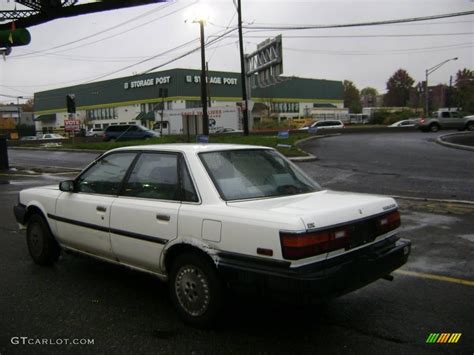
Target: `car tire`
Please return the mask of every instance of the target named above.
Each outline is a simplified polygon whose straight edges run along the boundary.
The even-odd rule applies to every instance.
[[[186,322],[194,326],[201,327],[209,327],[214,321],[221,308],[223,295],[223,288],[215,267],[209,259],[196,253],[186,253],[177,256],[172,263],[170,270],[170,274],[169,287],[171,299],[181,318]]]
[[[429,131],[432,132],[438,132],[440,128],[438,124],[434,123],[432,123],[429,127]]]
[[[474,131],[474,122],[470,122],[466,124],[466,130],[470,131]]]
[[[27,228],[27,244],[30,255],[35,263],[41,265],[51,265],[58,260],[60,253],[60,248],[57,242],[54,238],[46,221],[43,217],[38,214],[35,214],[30,217]]]

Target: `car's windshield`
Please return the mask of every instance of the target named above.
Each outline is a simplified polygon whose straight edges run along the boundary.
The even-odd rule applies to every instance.
[[[200,157],[206,169],[224,200],[235,200],[270,197],[308,193],[321,190],[318,184],[312,180],[296,167],[275,151],[266,149],[247,149],[245,150],[230,150],[201,153]]]

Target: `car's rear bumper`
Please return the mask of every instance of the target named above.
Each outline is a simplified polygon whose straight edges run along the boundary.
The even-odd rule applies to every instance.
[[[272,264],[268,262],[260,263],[255,260],[245,260],[234,255],[230,257],[224,253],[219,262],[219,271],[230,287],[238,291],[250,292],[255,291],[262,295],[278,299],[288,299],[305,303],[323,300],[341,295],[362,287],[388,275],[393,271],[406,263],[411,247],[411,242],[407,240],[397,240],[393,237],[364,248],[306,266],[291,269],[288,262],[280,262]]]

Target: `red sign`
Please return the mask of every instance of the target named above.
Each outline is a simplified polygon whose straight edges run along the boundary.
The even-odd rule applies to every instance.
[[[73,119],[71,120],[64,120],[64,130],[67,131],[80,131],[80,126],[81,122],[82,121]]]

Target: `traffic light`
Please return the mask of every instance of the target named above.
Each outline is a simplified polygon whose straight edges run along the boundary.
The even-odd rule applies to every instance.
[[[67,112],[70,113],[76,113],[76,109],[75,96],[74,94],[68,94],[66,96]]]
[[[12,29],[10,30],[0,30],[0,47],[9,48],[7,47],[21,46],[29,44],[31,40],[31,37],[29,31],[25,29]]]

